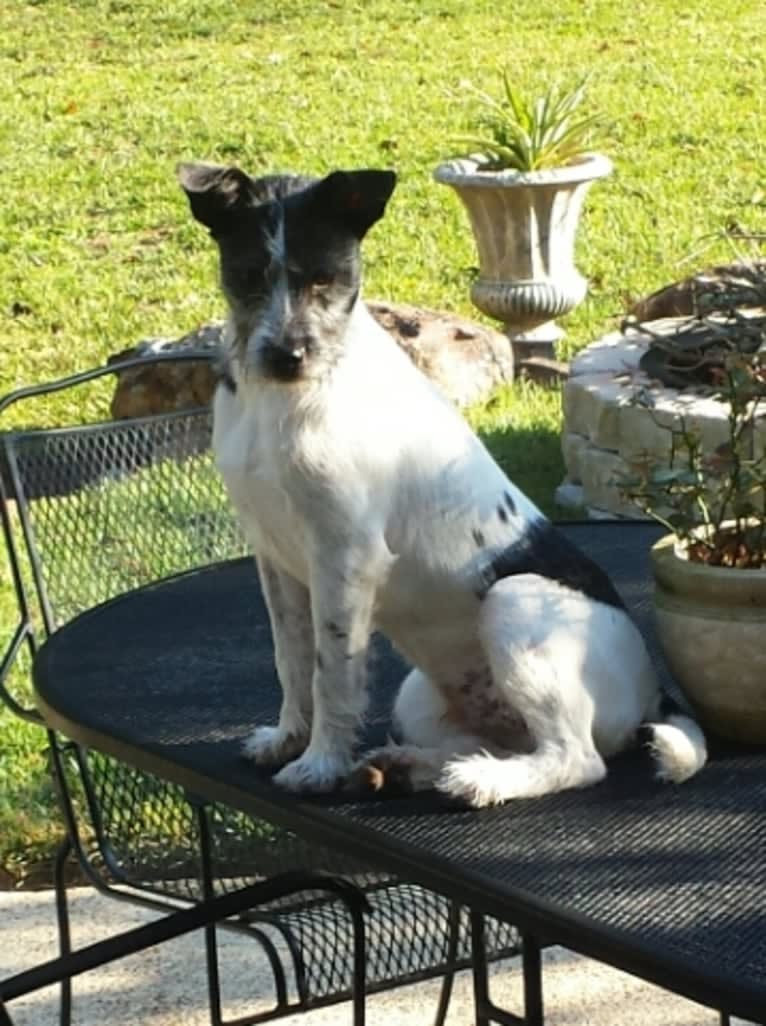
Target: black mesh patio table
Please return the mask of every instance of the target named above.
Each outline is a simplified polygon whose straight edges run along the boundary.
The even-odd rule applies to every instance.
[[[336,853],[372,865],[432,889],[486,914],[509,920],[542,944],[560,943],[708,1005],[757,1022],[766,1022],[766,919],[764,915],[766,844],[766,751],[711,745],[711,762],[696,778],[679,787],[654,782],[647,753],[635,751],[613,761],[607,780],[597,786],[481,811],[469,810],[432,793],[399,798],[350,799],[348,795],[300,799],[276,789],[268,775],[240,757],[241,740],[259,723],[276,722],[280,698],[266,613],[251,560],[236,560],[175,577],[127,594],[83,614],[55,633],[38,654],[34,671],[38,702],[49,724],[83,744],[175,782],[204,798],[224,802]],[[648,549],[658,530],[642,524],[583,524],[563,529],[608,570],[656,652],[651,626]],[[369,728],[365,740],[370,745],[385,737],[394,689],[406,668],[384,642],[376,638]]]

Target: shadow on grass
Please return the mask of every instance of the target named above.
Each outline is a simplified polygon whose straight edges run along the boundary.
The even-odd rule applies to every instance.
[[[478,433],[483,442],[511,480],[535,502],[547,516],[553,519],[565,519],[564,511],[554,503],[555,490],[564,478],[564,465],[561,450],[560,432],[538,422],[532,427],[518,427],[507,424],[493,428],[483,428]]]

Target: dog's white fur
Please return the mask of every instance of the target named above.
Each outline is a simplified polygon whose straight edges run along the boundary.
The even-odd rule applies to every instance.
[[[588,597],[549,578],[529,573],[498,580],[480,602],[474,587],[490,551],[504,549],[543,516],[507,478],[453,407],[439,395],[358,300],[350,317],[342,357],[328,374],[295,385],[269,381],[232,362],[236,392],[220,386],[215,397],[214,444],[217,462],[255,552],[274,631],[277,667],[284,694],[278,726],[259,726],[247,743],[247,752],[259,763],[286,763],[274,780],[292,791],[326,791],[346,779],[353,768],[356,730],[364,712],[366,651],[372,629],[380,629],[416,668],[403,683],[394,709],[403,742],[372,754],[373,763],[405,766],[415,787],[433,786],[478,807],[593,783],[606,775],[604,760],[631,743],[640,724],[659,716],[660,689],[641,635],[624,611]],[[680,714],[653,728],[658,775],[678,783],[695,773],[706,760],[705,740],[696,722]],[[503,524],[496,515],[498,496],[508,493],[516,510]],[[471,539],[478,524],[486,541],[480,548]]]

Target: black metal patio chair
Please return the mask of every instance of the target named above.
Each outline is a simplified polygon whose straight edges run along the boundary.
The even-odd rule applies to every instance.
[[[61,954],[70,956],[65,870],[72,851],[85,877],[102,892],[164,910],[195,905],[285,872],[322,873],[346,879],[367,896],[366,991],[371,992],[437,975],[445,976],[435,1022],[445,1019],[454,971],[470,964],[471,937],[468,912],[436,894],[324,851],[279,827],[185,792],[182,788],[76,744],[48,729],[28,697],[27,675],[31,660],[42,640],[74,616],[122,592],[180,572],[247,553],[210,455],[211,412],[203,407],[139,418],[46,428],[18,428],[0,432],[0,483],[3,531],[19,616],[9,631],[0,670],[0,694],[13,713],[40,726],[40,742],[47,747],[66,830],[54,871]],[[245,933],[266,952],[273,974],[273,1001],[236,1024],[242,1026],[349,998],[353,988],[352,924],[346,904],[335,895],[309,895],[302,889],[226,919],[224,926]],[[98,388],[122,371],[154,361],[201,359],[198,353],[130,359],[47,384],[15,391],[0,401],[0,416],[13,406],[25,419],[37,399],[62,392],[69,411],[83,389]],[[211,1026],[225,1024],[215,925],[204,927]],[[489,920],[487,950],[490,958],[519,953],[519,938],[515,928]],[[63,974],[60,1023],[71,1020],[71,985]]]

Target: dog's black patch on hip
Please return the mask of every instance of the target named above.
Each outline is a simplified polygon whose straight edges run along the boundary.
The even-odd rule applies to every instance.
[[[619,609],[625,609],[625,605],[605,571],[585,555],[549,522],[543,521],[529,525],[522,538],[494,556],[484,575],[486,586],[484,594],[499,580],[522,574],[536,574],[553,580],[592,599]]]

